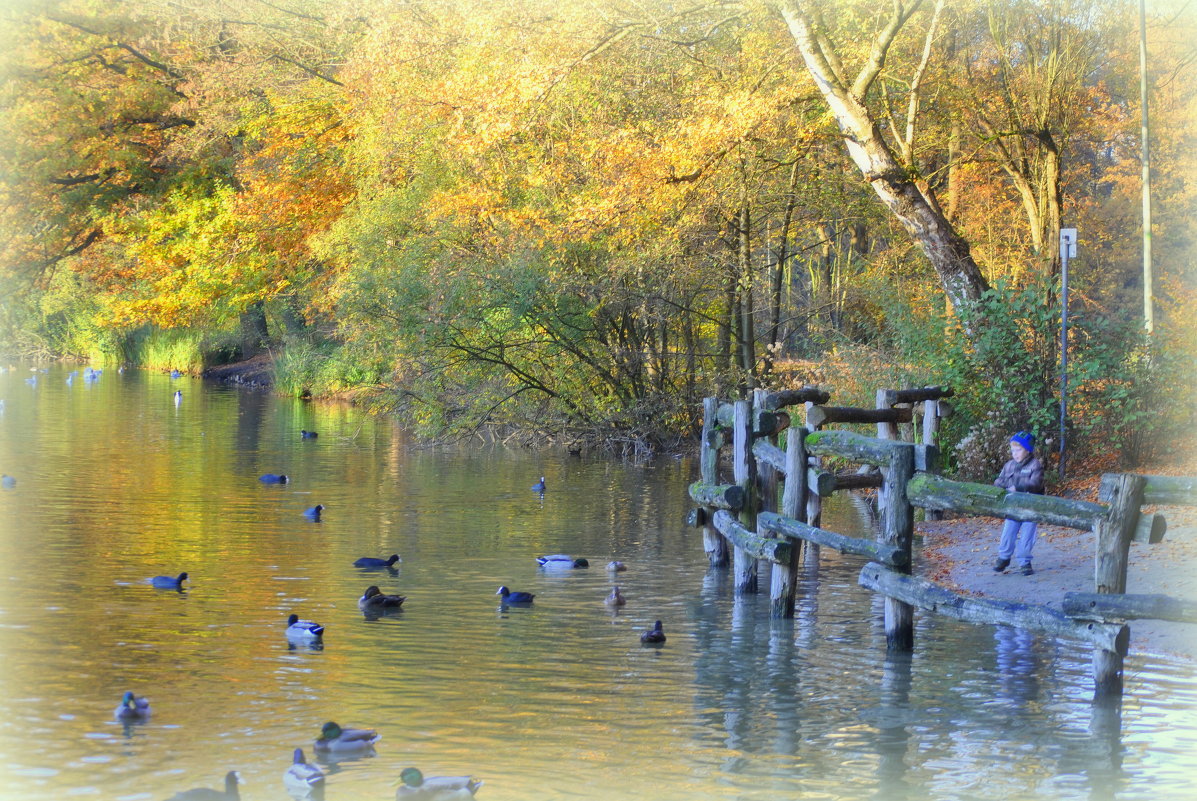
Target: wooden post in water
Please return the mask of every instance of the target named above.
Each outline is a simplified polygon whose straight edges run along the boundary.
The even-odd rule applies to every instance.
[[[1099,594],[1123,594],[1126,589],[1129,545],[1136,528],[1146,480],[1142,475],[1122,474],[1117,476],[1111,488],[1108,513],[1096,522],[1095,591]],[[1121,696],[1123,688],[1123,661],[1127,644],[1123,644],[1119,651],[1096,649],[1093,654],[1093,665],[1096,699],[1105,699]]]
[[[821,526],[821,513],[822,497],[815,492],[809,490],[809,486],[803,502],[805,506],[805,522],[812,526],[817,527]],[[805,564],[817,566],[819,560],[820,546],[811,544],[803,548]],[[810,417],[817,407],[814,403],[807,401],[805,405],[807,416],[807,422],[805,428],[806,433],[812,432],[819,427],[811,424]],[[821,459],[816,456],[809,456],[806,461],[811,468],[818,469],[821,465]]]
[[[789,429],[787,437],[785,478],[780,512],[783,516],[804,522],[806,514],[805,500],[807,495],[807,455],[805,445],[805,437],[810,430],[796,426]],[[808,546],[801,540],[794,540],[787,565],[773,565],[771,573],[771,616],[775,618],[792,618],[794,614],[797,574],[802,552]]]
[[[745,488],[745,504],[739,515],[741,525],[753,532],[756,528],[756,511],[758,507],[758,498],[755,479],[755,459],[751,453],[753,416],[750,401],[740,400],[734,404],[733,461],[734,482]],[[757,560],[739,547],[733,547],[734,590],[736,594],[754,593],[758,591]]]
[[[700,466],[701,480],[707,485],[715,485],[717,481],[719,450],[722,444],[723,436],[717,425],[716,417],[718,404],[718,399],[714,397],[704,398],[704,420],[700,450]],[[710,567],[726,567],[728,562],[728,550],[726,540],[712,525],[715,508],[705,507],[703,531],[704,549],[708,557]]]
[[[898,448],[890,458],[888,466],[883,467],[884,483],[881,494],[880,509],[881,522],[880,541],[901,548],[907,555],[906,565],[897,570],[910,575],[913,532],[913,507],[907,497],[906,484],[915,474],[915,446],[910,444]],[[892,651],[913,651],[913,606],[887,597],[885,601],[885,624],[887,648]]]

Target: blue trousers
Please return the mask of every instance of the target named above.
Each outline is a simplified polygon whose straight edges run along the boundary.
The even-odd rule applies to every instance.
[[[1001,535],[998,552],[999,558],[1006,560],[1012,559],[1020,565],[1030,564],[1032,560],[1032,552],[1037,536],[1037,522],[1023,522],[1007,519],[1004,523]]]

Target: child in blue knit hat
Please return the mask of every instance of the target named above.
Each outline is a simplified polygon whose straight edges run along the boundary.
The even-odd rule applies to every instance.
[[[1005,464],[994,484],[1009,491],[1043,494],[1044,488],[1042,463],[1034,454],[1035,439],[1033,434],[1020,430],[1009,438],[1012,459]],[[1005,571],[1013,558],[1018,560],[1023,575],[1033,575],[1032,551],[1037,535],[1037,521],[1023,522],[1007,519],[1004,523],[999,544],[998,559],[993,568],[998,572]]]

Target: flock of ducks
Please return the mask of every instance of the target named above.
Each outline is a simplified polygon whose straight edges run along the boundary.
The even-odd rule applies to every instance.
[[[484,782],[470,777],[426,777],[414,766],[401,771],[396,798],[417,801],[465,801],[472,798]],[[381,737],[374,729],[344,728],[330,720],[322,726],[320,737],[311,744],[315,754],[327,757],[350,757],[369,754]],[[325,775],[318,766],[307,762],[302,748],[295,748],[292,762],[283,775],[284,785],[293,796],[323,798]],[[223,790],[197,788],[176,794],[170,801],[240,800],[241,775],[236,771],[226,773]],[[149,699],[126,690],[113,714],[117,721],[127,725],[149,722],[152,713]],[[366,614],[379,614],[400,609],[407,597],[383,593],[378,585],[370,585],[358,601],[359,609]],[[288,642],[322,646],[325,626],[290,614],[285,632]],[[537,564],[545,570],[571,570],[589,567],[589,560],[564,554],[550,554],[536,558]],[[497,592],[502,605],[529,606],[534,602],[535,594],[500,586]],[[361,557],[352,564],[357,568],[394,570],[394,565],[402,561],[397,553],[386,558]],[[181,591],[190,575],[184,571],[176,576],[155,576],[149,580],[154,588]],[[648,645],[661,645],[667,640],[658,619],[653,628],[640,634],[641,643]],[[618,585],[603,602],[611,608],[627,604]],[[286,474],[267,473],[258,478],[264,484],[286,484],[290,480]],[[302,512],[308,519],[319,522],[325,506],[318,504]],[[545,476],[530,488],[543,498],[547,488]],[[624,562],[612,561],[606,567],[610,573],[627,571]],[[83,378],[89,382],[98,380],[102,371],[86,368]],[[0,479],[4,489],[15,488],[16,478],[5,474]],[[302,439],[317,439],[318,433],[304,429],[299,433]],[[181,402],[183,393],[180,389],[173,395],[176,406]],[[79,372],[73,370],[67,378],[68,385]],[[174,369],[170,378],[179,378],[182,374]],[[36,386],[36,376],[25,380]]]

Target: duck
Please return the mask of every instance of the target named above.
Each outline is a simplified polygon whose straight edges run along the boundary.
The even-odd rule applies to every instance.
[[[149,719],[151,715],[150,703],[145,697],[137,696],[131,691],[125,691],[121,701],[114,711],[114,716],[116,720],[124,722],[143,722]]]
[[[175,391],[173,396],[175,405],[178,405],[182,402],[183,394],[181,390]]]
[[[325,507],[321,504],[318,504],[313,507],[304,510],[303,515],[308,518],[315,521],[320,521],[322,512]]]
[[[508,604],[525,604],[532,603],[535,595],[527,592],[511,591],[505,586],[500,586],[496,594],[502,596],[502,602]]]
[[[539,482],[535,483],[531,488],[532,491],[537,493],[544,494],[546,490],[546,484],[545,477],[541,475]]]
[[[392,610],[400,608],[406,598],[405,596],[383,594],[378,586],[369,586],[357,604],[362,611],[379,611],[388,609]]]
[[[324,626],[311,621],[301,620],[297,614],[291,614],[288,619],[288,626],[286,633],[287,639],[301,641],[312,641],[321,640],[325,630]]]
[[[289,479],[285,474],[278,474],[268,473],[259,477],[259,481],[270,484],[286,484]]]
[[[626,564],[620,561],[611,561],[606,565],[606,569],[611,572],[623,572],[627,570]]]
[[[302,748],[295,748],[293,756],[293,763],[285,770],[283,778],[284,784],[289,790],[300,793],[309,793],[324,786],[325,776],[318,766],[306,763]]]
[[[536,557],[536,561],[540,567],[548,569],[567,569],[588,568],[589,564],[588,560],[584,558],[574,558],[566,554],[550,554]]]
[[[615,586],[612,591],[605,600],[605,604],[609,606],[621,606],[626,604],[626,599],[622,596],[620,586]]]
[[[170,377],[173,379],[177,379],[180,378],[182,374],[179,370],[175,369],[171,371]]]
[[[300,434],[302,439],[314,439],[318,437],[318,433],[314,431],[301,430]]]
[[[15,477],[3,473],[0,477],[0,485],[5,489],[10,489],[15,488],[17,482],[16,481]]]
[[[207,788],[197,788],[180,792],[166,801],[240,801],[239,786],[241,779],[240,774],[236,771],[229,771],[225,776],[225,787],[224,792]]]
[[[392,567],[397,563],[403,560],[396,554],[392,554],[389,558],[385,559],[370,557],[363,557],[355,560],[354,566],[360,568],[375,568]]]
[[[313,747],[317,753],[327,753],[345,754],[362,753],[370,750],[381,738],[374,729],[342,729],[337,723],[329,721],[322,725],[320,738],[316,740]]]
[[[183,590],[183,581],[188,580],[189,576],[187,572],[181,572],[177,577],[165,576],[155,576],[150,581],[155,588],[166,589]]]
[[[397,799],[413,799],[413,801],[464,801],[473,797],[484,782],[468,776],[444,777],[425,777],[420,770],[414,767],[407,767],[400,773],[402,783],[395,794]]]
[[[667,640],[662,628],[662,621],[657,620],[652,629],[642,633],[640,639],[643,644],[661,644]]]

